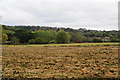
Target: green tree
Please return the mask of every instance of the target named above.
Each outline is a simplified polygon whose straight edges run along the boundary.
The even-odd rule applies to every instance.
[[[19,39],[15,37],[11,37],[10,42],[11,40],[11,44],[19,44]]]
[[[48,44],[49,43],[54,42],[56,38],[56,31],[50,30],[46,30],[48,31],[35,31],[36,37],[36,38],[40,38],[46,40]]]
[[[71,42],[77,43],[82,42],[86,42],[87,40],[85,36],[81,33],[80,32],[78,33],[70,33],[71,37]]]
[[[36,44],[47,44],[49,42],[47,40],[40,37],[38,38],[36,38],[35,41]]]
[[[40,38],[30,39],[28,43],[33,44],[48,44],[48,41],[47,40],[40,37],[38,37]]]
[[[5,34],[2,34],[2,43],[7,43],[5,42],[9,39],[8,38],[7,34],[3,33]]]
[[[102,39],[94,38],[93,37],[93,42],[102,42]]]
[[[13,37],[15,32],[13,31],[8,30],[4,30],[4,34],[5,32],[8,36],[8,41]]]
[[[35,44],[35,39],[30,39],[28,43],[33,44]]]
[[[21,29],[17,30],[16,30],[14,35],[17,39],[18,38],[20,43],[26,43],[31,39],[34,37],[32,31]]]
[[[69,33],[62,30],[61,30],[57,33],[56,38],[56,42],[59,43],[69,43],[70,41],[70,37]]]
[[[115,37],[113,37],[109,40],[112,42],[119,42],[119,39]]]

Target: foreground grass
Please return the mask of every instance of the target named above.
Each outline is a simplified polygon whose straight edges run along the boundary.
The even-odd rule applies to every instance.
[[[87,47],[94,46],[119,46],[119,43],[71,43],[67,44],[35,44],[21,45],[3,45],[6,46],[14,46],[12,47],[17,46],[26,46],[30,47],[35,46],[48,47],[85,47],[89,46]]]

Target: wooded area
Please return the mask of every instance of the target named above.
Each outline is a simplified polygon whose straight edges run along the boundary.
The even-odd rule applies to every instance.
[[[48,27],[44,26],[12,26],[2,25],[2,43],[5,44],[41,44],[58,43],[75,43],[92,42],[119,42],[118,35],[120,32],[118,31],[113,30],[111,31],[107,31],[89,30],[81,28],[77,29],[67,28]]]

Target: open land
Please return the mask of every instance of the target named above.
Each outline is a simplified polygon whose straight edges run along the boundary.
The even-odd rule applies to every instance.
[[[95,77],[100,78],[117,78],[118,76],[118,47],[115,43],[113,44],[100,44],[100,46],[97,42],[94,46],[92,42],[91,46],[90,43],[81,43],[79,47],[77,44],[73,45],[72,44],[66,45],[68,44],[62,44],[57,46],[57,44],[40,46],[41,45],[3,45],[3,54],[2,58],[3,62],[3,77],[15,78],[16,77],[20,76],[30,78],[53,78],[51,77],[60,78],[66,78],[66,77],[70,78],[74,77],[75,78],[85,78],[83,77],[91,78]]]

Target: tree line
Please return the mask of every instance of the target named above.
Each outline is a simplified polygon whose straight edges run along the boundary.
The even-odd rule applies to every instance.
[[[120,31],[114,31],[116,30],[110,31],[106,31],[90,30],[84,29],[80,28],[80,29],[62,28],[53,27],[37,26],[12,26],[2,25],[2,43],[5,44],[41,44],[58,43],[62,43],[60,44],[67,43],[74,43],[91,42],[119,42],[118,36],[119,32]]]

